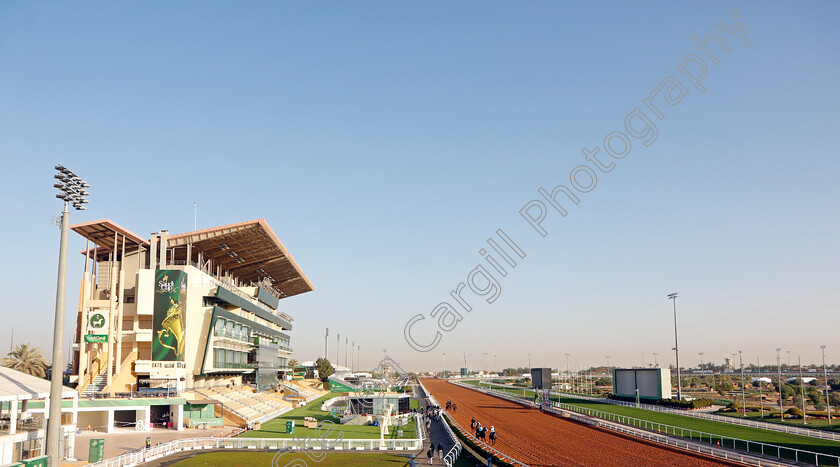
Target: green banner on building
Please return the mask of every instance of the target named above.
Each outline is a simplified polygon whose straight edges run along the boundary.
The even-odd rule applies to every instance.
[[[184,271],[168,270],[157,270],[155,277],[152,354],[152,361],[185,361],[185,318],[184,311],[186,304],[187,275]]]
[[[104,438],[90,438],[88,462],[93,463],[101,461],[104,459],[104,452],[105,442]]]
[[[84,342],[87,343],[104,343],[108,342],[108,336],[106,335],[97,335],[87,334],[85,335],[84,336]]]

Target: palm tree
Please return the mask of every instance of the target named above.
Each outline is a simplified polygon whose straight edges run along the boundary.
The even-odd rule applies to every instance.
[[[13,350],[8,352],[7,357],[2,359],[2,365],[24,373],[39,377],[44,378],[47,364],[42,355],[39,347],[31,347],[29,343],[17,345]]]
[[[288,366],[294,370],[295,367],[298,366],[298,361],[294,359],[290,359],[288,362]]]

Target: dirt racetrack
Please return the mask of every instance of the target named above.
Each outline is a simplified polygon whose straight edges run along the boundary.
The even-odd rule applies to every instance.
[[[469,429],[471,417],[475,417],[485,427],[495,426],[499,438],[494,447],[521,462],[534,466],[700,466],[739,465],[668,448],[657,444],[645,442],[543,413],[538,410],[468,389],[462,388],[439,379],[422,379],[424,386],[432,393],[439,404],[445,405],[447,401],[453,401],[458,407],[454,417],[462,427]]]

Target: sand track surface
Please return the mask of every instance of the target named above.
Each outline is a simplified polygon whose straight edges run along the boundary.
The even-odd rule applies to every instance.
[[[661,466],[665,467],[739,465],[704,456],[693,454],[585,425],[502,399],[460,387],[440,379],[422,379],[423,384],[442,406],[448,401],[456,402],[458,407],[454,417],[462,427],[469,429],[472,416],[487,427],[494,426],[499,436],[494,448],[530,466]]]

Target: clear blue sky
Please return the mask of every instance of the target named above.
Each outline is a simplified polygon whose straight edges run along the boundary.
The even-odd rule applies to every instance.
[[[294,357],[306,361],[322,354],[324,327],[330,327],[330,355],[334,358],[336,332],[361,344],[362,366],[373,365],[383,349],[411,370],[441,368],[444,351],[450,370],[463,365],[463,352],[480,370],[485,353],[498,353],[497,366],[534,364],[564,366],[567,352],[573,364],[632,364],[673,362],[673,323],[668,292],[679,291],[681,364],[697,365],[699,351],[716,363],[742,348],[748,361],[775,362],[776,346],[813,363],[826,343],[830,361],[840,361],[840,278],[838,153],[840,49],[840,6],[835,2],[697,2],[693,3],[443,2],[272,3],[144,2],[140,4],[7,2],[0,4],[0,151],[5,181],[0,188],[4,206],[1,349],[15,326],[15,342],[30,341],[50,352],[59,230],[49,222],[61,210],[51,188],[52,165],[62,162],[93,184],[89,211],[71,214],[73,223],[108,217],[138,233],[192,230],[194,201],[198,201],[198,228],[265,217],[311,279],[317,291],[281,302],[295,318]],[[542,239],[518,213],[543,188],[569,183],[570,170],[586,162],[580,149],[601,146],[607,133],[624,130],[624,117],[642,102],[666,76],[677,76],[690,91],[677,106],[662,105],[664,120],[653,119],[659,136],[648,148],[633,138],[631,153],[616,163],[563,219],[553,210],[542,224],[550,234]],[[411,316],[430,313],[482,260],[477,250],[500,227],[528,254],[500,283],[502,295],[491,305],[472,295],[473,310],[429,353],[417,353],[403,341],[403,328]],[[701,94],[675,68],[689,54],[700,55],[709,65]],[[733,48],[730,54],[713,47],[720,62],[714,66],[689,39],[715,32]],[[73,253],[68,276],[68,333],[72,328],[82,260]],[[722,23],[733,27],[736,7],[750,44],[716,27]],[[415,328],[419,336],[432,336],[428,319]],[[70,250],[81,250],[84,241],[74,234]]]

